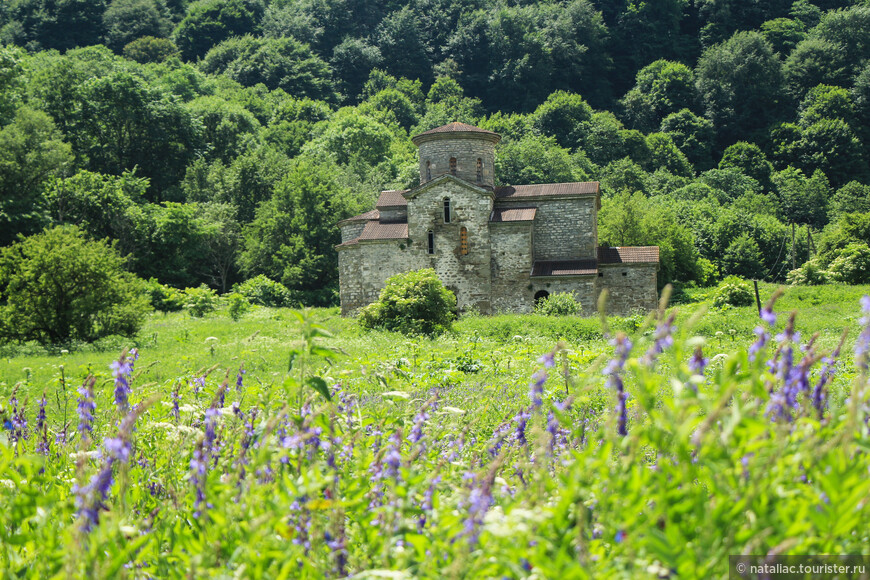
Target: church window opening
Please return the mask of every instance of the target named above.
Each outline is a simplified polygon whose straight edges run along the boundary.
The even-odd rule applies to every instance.
[[[431,230],[429,230],[427,235],[428,245],[428,254],[433,254],[435,253],[434,248],[434,232]]]
[[[479,158],[477,160],[477,182],[480,183],[482,182],[483,173],[482,160],[483,159]]]
[[[451,207],[449,198],[444,198],[443,203],[444,219],[444,223],[451,223]]]
[[[451,157],[449,161],[450,173],[455,176],[457,173],[457,161],[455,157]]]
[[[431,162],[427,160],[426,165],[426,181],[431,180]]]
[[[460,255],[468,255],[468,236],[467,229],[463,226],[460,230]]]
[[[536,307],[545,300],[549,297],[549,293],[545,290],[540,290],[534,294],[534,303]]]

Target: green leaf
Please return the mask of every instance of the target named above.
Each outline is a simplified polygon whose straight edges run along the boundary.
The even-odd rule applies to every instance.
[[[322,395],[326,400],[331,401],[331,395],[328,387],[325,381],[321,377],[315,376],[306,378],[305,384],[309,386]]]

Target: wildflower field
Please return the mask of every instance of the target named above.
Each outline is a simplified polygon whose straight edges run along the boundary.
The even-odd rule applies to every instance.
[[[870,543],[870,449],[867,367],[870,344],[870,299],[858,299],[868,288],[792,288],[758,314],[753,307],[706,312],[704,295],[645,317],[606,320],[507,316],[461,319],[452,333],[434,340],[361,330],[333,310],[293,311],[262,308],[235,323],[221,313],[205,320],[155,314],[136,341],[105,342],[96,348],[54,353],[13,346],[0,351],[0,564],[5,578],[729,578],[729,554],[861,554]]]

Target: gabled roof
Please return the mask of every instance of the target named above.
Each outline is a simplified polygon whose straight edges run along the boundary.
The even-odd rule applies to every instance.
[[[490,223],[515,222],[529,222],[534,220],[536,214],[537,208],[533,207],[518,207],[514,208],[494,208],[490,217]]]
[[[376,209],[348,218],[347,218],[338,222],[338,225],[342,225],[350,223],[357,222],[373,220],[379,220],[379,211]]]
[[[449,174],[442,174],[403,193],[404,198],[408,200],[412,199],[421,193],[432,187],[438,186],[446,181],[453,180],[454,182],[474,191],[479,192],[492,198],[493,194],[492,190],[486,187],[475,184],[448,173]]]
[[[407,207],[407,199],[402,195],[410,190],[404,189],[406,190],[390,190],[382,191],[377,202],[376,207],[380,208],[403,207]]]
[[[535,261],[531,273],[531,277],[554,276],[570,276],[591,275],[598,274],[597,261],[593,259],[587,259],[585,260],[540,261]]]
[[[496,188],[495,193],[497,199],[511,199],[548,196],[560,196],[597,195],[599,191],[599,182],[570,182],[568,183],[540,184],[527,185],[505,186]]]
[[[604,264],[635,263],[659,263],[659,246],[639,246],[637,247],[598,247],[598,254],[599,263]]]

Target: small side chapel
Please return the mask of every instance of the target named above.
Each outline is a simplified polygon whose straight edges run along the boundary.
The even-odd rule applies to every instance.
[[[657,274],[659,267],[659,247],[598,247],[597,221],[600,197],[598,182],[588,182],[495,186],[494,151],[500,135],[464,123],[452,123],[419,134],[412,139],[419,151],[420,184],[411,189],[382,191],[374,210],[339,222],[343,241],[338,247],[342,315],[349,314],[377,300],[386,280],[397,273],[433,267],[445,286],[456,294],[459,310],[474,309],[483,314],[532,311],[536,301],[555,292],[571,292],[587,313],[595,310],[600,291],[608,289],[608,313],[625,314],[636,309],[650,310],[657,307]]]

